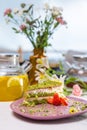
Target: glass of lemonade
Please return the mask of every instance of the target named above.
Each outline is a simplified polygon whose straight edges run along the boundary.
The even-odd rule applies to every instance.
[[[29,83],[28,76],[24,70],[19,64],[19,55],[17,54],[5,53],[1,53],[0,56],[0,101],[12,101],[22,97],[24,93],[28,88]]]

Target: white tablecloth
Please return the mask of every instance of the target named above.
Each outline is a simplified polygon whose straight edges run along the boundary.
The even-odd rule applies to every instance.
[[[37,121],[25,118],[18,115],[12,112],[11,108],[10,107],[10,103],[12,102],[0,102],[0,130],[87,130],[87,113],[71,118],[62,119],[49,121]]]

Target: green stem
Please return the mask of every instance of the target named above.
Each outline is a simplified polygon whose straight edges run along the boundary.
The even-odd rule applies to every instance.
[[[36,47],[36,46],[32,39],[33,38],[31,38],[27,35],[28,38],[32,44],[35,49]]]

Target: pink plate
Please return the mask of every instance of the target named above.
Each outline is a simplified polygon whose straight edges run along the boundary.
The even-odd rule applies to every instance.
[[[10,104],[10,106],[13,111],[14,112],[22,116],[30,119],[41,120],[52,120],[57,119],[66,118],[79,115],[84,113],[87,112],[87,100],[82,99],[80,98],[72,97],[68,97],[68,106],[56,106],[48,104],[44,104],[38,105],[31,107],[24,106],[22,105],[23,101],[23,98],[15,101],[14,102]]]

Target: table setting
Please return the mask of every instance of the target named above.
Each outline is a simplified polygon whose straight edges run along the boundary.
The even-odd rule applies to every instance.
[[[80,54],[76,54],[72,55],[73,59],[73,63],[68,61],[65,54],[61,62],[57,61],[55,66],[55,60],[50,63],[48,58],[46,54],[46,48],[51,46],[49,40],[52,36],[59,26],[65,26],[67,29],[67,22],[63,18],[63,12],[62,8],[58,7],[51,7],[47,2],[43,9],[45,15],[41,20],[41,15],[37,17],[34,16],[34,5],[32,4],[21,3],[20,9],[15,9],[7,8],[4,12],[4,16],[7,23],[11,23],[15,26],[12,26],[13,31],[17,34],[19,33],[25,35],[28,39],[33,48],[32,50],[32,54],[27,61],[25,60],[20,65],[19,58],[20,60],[19,54],[3,53],[0,54],[0,121],[0,129],[5,130],[14,129],[12,130],[21,129],[21,130],[28,129],[37,129],[48,130],[59,129],[63,130],[66,127],[67,130],[73,129],[78,130],[87,129],[87,95],[86,97],[87,85],[84,79],[84,74],[86,78],[86,62],[87,58],[86,55]]]
[[[85,93],[83,88],[79,88],[78,86],[75,87],[74,85],[75,90],[73,91],[72,91],[73,89],[68,87],[65,91],[65,93],[67,89],[67,92],[68,105],[62,105],[64,104],[59,105],[47,104],[41,104],[34,106],[27,106],[22,104],[24,100],[22,96],[21,98],[14,100],[16,101],[0,101],[0,111],[1,115],[0,118],[2,121],[0,125],[0,128],[4,130],[7,130],[11,128],[13,129],[17,129],[20,128],[24,130],[24,128],[29,129],[27,128],[35,129],[35,127],[42,129],[42,130],[47,129],[54,129],[59,128],[64,129],[65,125],[67,128],[68,129],[73,129],[73,126],[76,130],[78,128],[81,130],[82,128],[86,129],[87,115],[87,98],[86,93]],[[69,94],[68,92],[69,90],[70,92]],[[79,122],[79,126],[78,124]],[[17,56],[18,58],[18,55]],[[30,67],[30,64],[29,65]],[[4,125],[5,124],[7,125]]]

